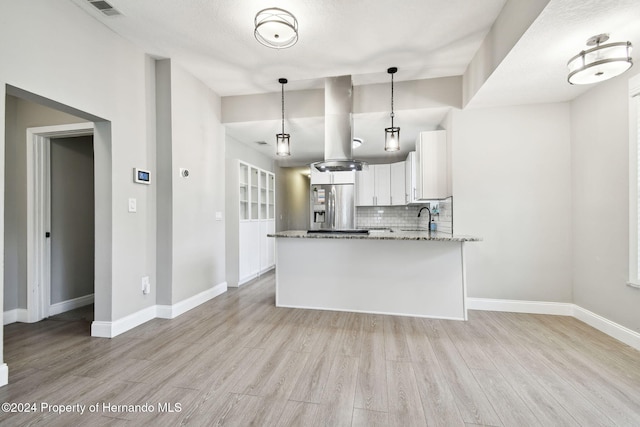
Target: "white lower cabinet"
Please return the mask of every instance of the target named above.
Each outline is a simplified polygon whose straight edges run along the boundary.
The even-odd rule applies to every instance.
[[[275,232],[275,220],[261,220],[259,221],[248,221],[239,223],[239,284],[242,284],[273,268],[275,264],[275,240],[266,236]]]
[[[259,274],[260,266],[260,248],[259,244],[260,234],[260,223],[256,221],[248,221],[246,222],[241,222],[239,226],[239,283],[243,283],[255,277]]]

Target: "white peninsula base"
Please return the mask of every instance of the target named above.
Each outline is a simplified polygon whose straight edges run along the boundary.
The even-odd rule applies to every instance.
[[[464,241],[420,240],[389,240],[346,238],[329,239],[319,238],[281,238],[276,233],[276,278],[276,307],[287,307],[357,312],[463,320],[467,320],[464,260]]]

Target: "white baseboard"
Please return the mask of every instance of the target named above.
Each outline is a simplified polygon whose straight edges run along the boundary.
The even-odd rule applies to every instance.
[[[157,311],[156,318],[172,319],[206,302],[214,298],[227,291],[227,283],[223,282],[192,297],[170,306],[166,305],[157,305]]]
[[[276,307],[283,308],[288,308],[309,310],[328,311],[332,311],[354,313],[371,314],[402,317],[414,317],[431,319],[464,321],[465,319],[461,317],[429,316],[421,314],[405,313],[401,313],[381,311],[358,310],[324,307],[318,307],[294,305],[281,305],[276,302]]]
[[[559,315],[571,316],[628,345],[640,351],[640,334],[634,331],[583,308],[571,303],[542,302],[492,299],[478,298],[467,298],[467,308],[473,310],[496,311],[536,314]]]
[[[236,288],[253,280],[258,278],[262,275],[274,269],[275,269],[275,264],[273,265],[268,267],[262,270],[257,273],[254,273],[250,275],[240,279],[237,283],[238,284],[229,284],[229,287],[233,287]]]
[[[22,322],[27,323],[29,322],[27,309],[15,309],[11,310],[3,312],[3,325],[5,325],[17,322]]]
[[[497,311],[523,313],[538,314],[559,315],[572,316],[574,304],[568,303],[547,302],[533,301],[508,300],[500,299],[471,298],[466,299],[467,305],[467,309],[489,311]]]
[[[112,338],[155,318],[172,319],[210,300],[227,291],[227,283],[224,282],[196,295],[171,306],[163,305],[153,305],[130,315],[112,322],[104,321],[93,321],[91,329],[91,336],[96,337]]]
[[[1,365],[0,363],[0,387],[1,387],[8,384],[8,367],[6,363],[2,363]]]
[[[50,305],[49,310],[49,315],[51,316],[55,315],[78,308],[95,303],[94,302],[94,294],[91,294],[84,296],[61,302]]]
[[[106,321],[96,321],[92,322],[91,331],[91,335],[95,337],[112,338],[136,327],[156,317],[156,306],[154,305],[112,322]]]
[[[640,351],[640,333],[634,331],[607,319],[590,311],[575,305],[574,317],[610,336]]]

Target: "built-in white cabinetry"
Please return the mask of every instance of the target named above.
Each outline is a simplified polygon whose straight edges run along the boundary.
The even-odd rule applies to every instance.
[[[311,171],[310,182],[311,185],[320,184],[355,184],[356,178],[356,172],[354,171],[320,172],[315,167],[311,167]]]
[[[447,135],[445,130],[421,132],[416,141],[416,152],[409,153],[406,162],[406,185],[409,203],[420,203],[425,201],[445,199],[451,196],[451,172],[448,149]]]
[[[274,239],[268,238],[267,234],[275,232],[275,179],[274,174],[243,162],[239,162],[239,239],[238,243],[239,249],[239,279],[238,284],[244,283],[271,269],[275,266],[275,244]]]

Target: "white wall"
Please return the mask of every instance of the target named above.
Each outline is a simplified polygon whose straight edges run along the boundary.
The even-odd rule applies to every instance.
[[[628,82],[629,78],[640,73],[640,69],[636,68],[630,72],[595,87],[571,102],[572,144],[573,244],[574,252],[573,260],[574,302],[580,306],[635,331],[640,333],[640,291],[626,286],[628,278],[629,210],[628,176],[629,172],[629,151]]]
[[[224,130],[221,124],[220,98],[202,83],[173,62],[171,66],[173,195],[173,281],[172,304],[176,303],[225,282],[225,153]],[[179,177],[179,168],[187,168],[191,172],[188,178]],[[215,212],[223,213],[223,221],[215,221]]]
[[[76,5],[65,0],[35,0],[27,2],[0,2],[0,16],[12,16],[0,25],[0,57],[12,59],[0,62],[0,96],[5,97],[5,84],[11,85],[11,93],[27,91],[65,111],[77,111],[81,118],[91,117],[96,123],[95,141],[96,167],[96,258],[101,264],[96,267],[96,297],[107,300],[100,307],[96,304],[96,320],[110,322],[152,307],[157,303],[154,288],[156,265],[156,187],[134,184],[132,177],[133,167],[149,168],[154,178],[156,169],[155,62],[134,45],[118,36]],[[220,99],[201,83],[178,67],[173,67],[171,85],[173,142],[172,155],[175,167],[189,167],[193,173],[191,180],[174,182],[173,279],[172,302],[180,301],[224,281],[224,221],[214,221],[215,211],[224,212],[224,136],[220,121]],[[0,132],[0,189],[4,188],[4,120]],[[141,291],[142,276],[151,276],[152,294],[144,296]],[[128,198],[137,198],[137,213],[128,213]],[[50,31],[51,22],[56,22],[57,31]],[[4,230],[0,226],[0,240],[4,240]],[[2,102],[0,113],[4,116],[5,106]]]
[[[564,302],[571,302],[571,246],[570,113],[568,103],[456,111],[450,121],[453,147],[453,209],[454,233],[483,237],[483,242],[467,244],[467,265],[468,293],[469,297]]]
[[[96,305],[96,319],[106,321],[123,317],[153,304],[140,292],[140,278],[155,270],[155,256],[151,247],[147,227],[150,217],[155,214],[155,206],[149,203],[149,190],[132,182],[132,167],[146,164],[151,147],[146,125],[149,112],[147,108],[147,57],[138,48],[116,35],[71,2],[60,0],[36,0],[27,2],[1,2],[0,15],[12,17],[4,21],[0,29],[0,57],[11,58],[0,65],[0,85],[8,84],[109,121],[111,126],[98,126],[96,130],[96,171],[109,178],[104,191],[109,200],[103,200],[97,193],[97,206],[104,210],[96,213],[100,220],[106,221],[106,225],[98,224],[96,234],[109,236],[96,250],[96,257],[108,264],[107,271],[96,269],[97,299],[99,292],[109,299],[108,309],[102,310]],[[138,214],[127,213],[127,200],[130,196],[137,198]],[[98,178],[97,187],[101,190],[105,180]],[[51,22],[56,22],[57,31],[51,31]],[[1,142],[4,152],[4,136]],[[110,140],[102,141],[104,135]]]

